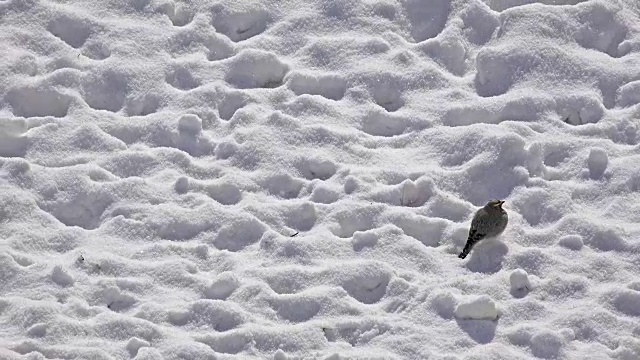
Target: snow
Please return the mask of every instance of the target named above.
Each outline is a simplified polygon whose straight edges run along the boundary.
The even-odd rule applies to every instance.
[[[573,250],[578,251],[584,246],[584,243],[582,237],[578,235],[565,235],[558,240],[558,244],[563,247]]]
[[[458,304],[455,309],[455,317],[461,319],[484,320],[495,320],[498,318],[499,314],[495,301],[488,295],[483,295],[468,299],[467,299]]]
[[[605,150],[600,148],[595,148],[590,150],[587,164],[591,178],[597,179],[603,176],[606,170],[608,163],[608,156]]]
[[[640,359],[640,4],[635,0],[242,0],[170,0],[0,0],[0,359],[530,359]],[[504,199],[510,221],[503,235],[478,243],[465,261],[458,259],[474,212],[491,199]]]
[[[180,133],[184,133],[192,135],[198,135],[202,130],[202,120],[196,115],[188,114],[180,117],[178,121],[178,129]]]
[[[132,337],[128,342],[126,347],[130,354],[134,357],[138,354],[139,350],[144,347],[150,347],[150,343],[147,341],[134,337]]]
[[[224,300],[238,287],[240,282],[238,278],[231,272],[222,272],[214,279],[209,287],[205,291],[208,298],[213,299],[220,299]]]
[[[531,284],[527,272],[521,269],[516,269],[511,272],[510,276],[511,292],[515,293],[531,289]]]

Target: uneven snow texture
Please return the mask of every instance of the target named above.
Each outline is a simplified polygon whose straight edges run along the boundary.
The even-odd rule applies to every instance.
[[[640,2],[631,0],[310,0],[0,0],[0,359],[340,359],[640,359]],[[477,244],[467,260],[458,260],[473,212],[491,198],[505,199],[510,222],[502,237]]]
[[[499,313],[495,303],[488,295],[483,295],[478,297],[465,300],[460,303],[456,306],[455,313],[456,318],[460,319],[487,320],[497,320]]]

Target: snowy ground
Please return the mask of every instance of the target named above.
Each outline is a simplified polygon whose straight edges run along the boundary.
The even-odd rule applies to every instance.
[[[640,2],[634,0],[237,0],[0,0],[0,359],[527,359],[529,358],[640,360]],[[458,259],[473,212],[491,198],[505,199],[510,222],[502,237],[479,244],[465,261]]]

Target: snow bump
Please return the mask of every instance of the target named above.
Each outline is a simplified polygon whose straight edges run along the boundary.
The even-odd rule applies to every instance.
[[[480,295],[482,296],[473,297],[466,299],[457,304],[454,311],[455,317],[462,320],[496,320],[499,314],[497,306],[494,300],[489,295]]]

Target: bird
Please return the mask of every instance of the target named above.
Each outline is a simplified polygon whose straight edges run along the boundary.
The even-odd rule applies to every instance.
[[[508,223],[508,214],[502,207],[505,201],[501,200],[489,200],[485,206],[477,210],[472,220],[468,235],[467,241],[462,251],[458,256],[460,259],[464,259],[470,252],[476,243],[486,238],[491,238],[500,235],[505,229]]]

